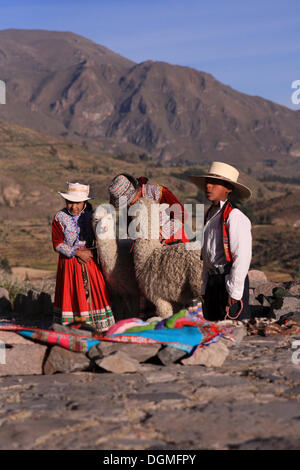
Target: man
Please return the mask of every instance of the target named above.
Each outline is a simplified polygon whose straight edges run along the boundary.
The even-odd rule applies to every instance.
[[[203,306],[204,318],[213,321],[227,319],[248,319],[250,315],[248,304],[249,300],[249,285],[248,272],[252,255],[251,221],[238,209],[231,207],[230,198],[233,193],[241,200],[248,200],[251,196],[250,189],[238,182],[239,171],[231,165],[220,162],[213,162],[207,174],[199,176],[190,176],[191,180],[204,191],[207,199],[212,203],[205,216],[203,236],[202,257],[203,261],[202,290],[204,302]]]

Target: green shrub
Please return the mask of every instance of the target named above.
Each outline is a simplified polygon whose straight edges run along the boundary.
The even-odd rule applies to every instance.
[[[12,272],[8,259],[7,261],[7,258],[0,258],[0,270],[2,270],[7,273],[9,274],[13,273]]]

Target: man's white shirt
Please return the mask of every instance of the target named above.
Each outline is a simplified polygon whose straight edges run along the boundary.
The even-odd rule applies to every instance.
[[[247,216],[238,209],[234,208],[230,213],[226,222],[229,238],[229,245],[233,260],[233,263],[229,274],[225,275],[225,283],[228,294],[234,299],[239,300],[243,297],[244,283],[250,266],[252,254],[252,246],[251,223]],[[227,263],[224,251],[223,238],[222,223],[221,219],[222,215],[222,208],[226,201],[220,201],[219,209],[212,215],[208,214],[208,219],[203,230],[203,237],[202,254],[203,262],[202,285],[202,294],[204,294],[209,270]]]

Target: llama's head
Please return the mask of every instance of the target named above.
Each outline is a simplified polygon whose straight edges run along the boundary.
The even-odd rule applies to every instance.
[[[116,228],[115,215],[110,211],[103,205],[99,205],[96,209],[93,216],[93,224],[95,232],[96,238],[99,240],[104,240],[115,239],[116,237],[115,232],[116,234]]]

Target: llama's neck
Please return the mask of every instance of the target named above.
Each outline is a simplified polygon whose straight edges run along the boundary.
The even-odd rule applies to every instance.
[[[116,265],[118,248],[117,241],[115,238],[113,239],[105,239],[97,240],[97,249],[99,258],[103,267],[107,271],[112,271]]]

